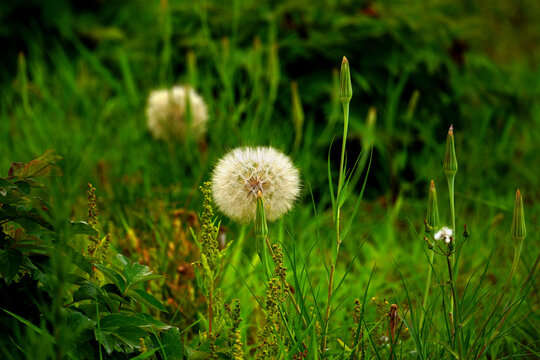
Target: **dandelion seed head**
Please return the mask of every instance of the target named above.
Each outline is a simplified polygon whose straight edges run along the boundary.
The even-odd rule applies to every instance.
[[[287,156],[271,147],[241,147],[233,150],[218,161],[212,176],[212,191],[219,210],[234,220],[244,223],[255,221],[256,211],[257,194],[261,191],[264,201],[266,218],[270,221],[276,220],[291,209],[300,191],[300,184],[299,173]]]
[[[440,230],[435,233],[434,238],[436,240],[443,240],[446,244],[450,243],[453,235],[453,230],[447,227],[442,227]]]
[[[189,131],[195,140],[201,139],[206,132],[208,116],[207,107],[200,95],[196,93],[193,89],[187,86],[176,86],[171,89],[165,89],[155,90],[150,93],[146,111],[149,129],[154,138],[166,140],[175,140],[184,141]],[[188,119],[188,105],[191,115]]]

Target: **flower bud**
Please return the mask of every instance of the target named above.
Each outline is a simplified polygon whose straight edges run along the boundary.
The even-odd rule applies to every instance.
[[[436,189],[433,180],[431,180],[429,192],[427,210],[425,226],[426,224],[426,232],[437,231],[439,227],[439,216],[437,198]]]
[[[352,88],[350,72],[349,63],[346,57],[343,57],[342,64],[341,63],[340,81],[339,98],[342,103],[348,102],[347,103],[351,100],[352,96]]]
[[[447,137],[446,148],[443,165],[444,171],[447,176],[454,176],[458,169],[457,159],[456,157],[454,141],[453,126],[452,124],[449,129]]]
[[[464,224],[464,229],[463,236],[464,238],[468,238],[470,235],[470,231],[468,229],[467,224]]]
[[[515,201],[514,203],[513,218],[511,232],[512,237],[516,240],[523,240],[526,236],[526,228],[524,214],[523,204],[523,200],[519,190],[519,188],[516,193]]]

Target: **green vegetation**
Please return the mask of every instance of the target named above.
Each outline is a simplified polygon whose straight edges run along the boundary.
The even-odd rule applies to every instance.
[[[359,1],[282,1],[276,4],[254,1],[69,2],[58,0],[0,4],[0,36],[4,50],[0,65],[0,287],[0,353],[2,358],[111,359],[496,359],[540,357],[537,275],[539,258],[540,81],[540,7],[536,1]],[[288,155],[301,174],[301,193],[291,212],[269,223],[263,183],[249,183],[255,196],[256,220],[242,225],[221,214],[212,197],[211,175],[219,158],[238,146],[271,146]],[[147,128],[147,97],[154,89],[166,89],[185,83],[203,97],[208,111],[207,136],[155,139]],[[181,113],[189,123],[198,113],[187,99]]]

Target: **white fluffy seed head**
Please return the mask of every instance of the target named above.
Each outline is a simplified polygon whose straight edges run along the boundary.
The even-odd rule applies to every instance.
[[[176,86],[171,89],[165,89],[155,90],[150,93],[146,110],[149,130],[156,139],[184,141],[187,135],[189,131],[195,140],[200,140],[206,131],[208,116],[207,107],[200,95],[196,93],[193,89],[187,86]],[[188,105],[191,115],[188,119]]]
[[[453,230],[447,227],[444,227],[435,233],[434,238],[436,240],[442,240],[446,243],[448,243],[450,242],[453,235]]]
[[[300,192],[300,184],[299,173],[287,156],[271,147],[241,147],[233,150],[219,160],[213,172],[212,179],[212,191],[215,202],[222,212],[234,220],[245,223],[254,221],[256,216],[257,193],[261,191],[264,201],[266,218],[270,221],[276,220],[292,208],[293,204]]]

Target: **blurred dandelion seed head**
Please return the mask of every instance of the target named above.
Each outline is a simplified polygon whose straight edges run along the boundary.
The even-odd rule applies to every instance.
[[[447,227],[444,227],[435,233],[434,238],[436,240],[443,240],[446,244],[450,243],[453,235],[453,230]]]
[[[196,140],[200,140],[206,132],[208,116],[207,107],[201,96],[188,86],[176,86],[171,89],[165,89],[155,90],[150,93],[146,110],[149,130],[155,139],[184,141],[189,133]]]
[[[266,218],[270,221],[274,221],[291,209],[300,191],[300,185],[299,172],[287,156],[271,147],[241,147],[233,150],[220,159],[213,172],[212,179],[212,189],[215,202],[220,210],[231,219],[244,223],[255,221],[256,213],[257,195],[260,191],[264,200]]]

